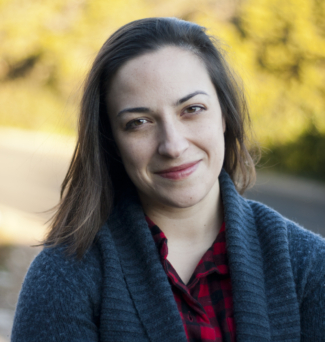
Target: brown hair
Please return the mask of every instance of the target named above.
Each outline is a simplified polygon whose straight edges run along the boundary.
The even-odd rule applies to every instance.
[[[244,94],[224,58],[222,50],[217,45],[215,39],[208,36],[204,28],[196,24],[173,18],[148,18],[129,23],[118,30],[107,40],[97,55],[86,81],[80,110],[78,140],[70,166],[61,188],[61,199],[57,211],[53,217],[51,228],[44,242],[45,246],[66,245],[68,253],[81,258],[92,243],[97,233],[110,214],[118,196],[124,186],[133,186],[126,173],[119,157],[116,153],[116,148],[109,125],[106,98],[111,81],[118,69],[129,60],[146,53],[157,50],[163,46],[172,45],[187,49],[198,55],[204,62],[217,92],[223,115],[226,123],[224,168],[228,173],[241,193],[255,180],[255,170],[254,163],[246,147],[245,123],[249,123],[249,117]]]

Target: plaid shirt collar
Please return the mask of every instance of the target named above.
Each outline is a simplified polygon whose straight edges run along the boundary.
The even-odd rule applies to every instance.
[[[157,247],[161,260],[164,269],[171,285],[174,296],[183,324],[187,339],[190,342],[200,341],[205,342],[220,342],[224,341],[235,342],[236,338],[235,326],[233,318],[233,304],[232,300],[230,276],[226,251],[225,224],[223,223],[218,235],[212,245],[206,252],[201,259],[187,285],[185,285],[174,268],[167,259],[168,253],[167,239],[164,233],[146,216],[147,222]]]
[[[199,278],[205,277],[209,274],[216,272],[221,276],[229,276],[229,271],[227,258],[226,251],[226,244],[222,236],[225,230],[225,223],[223,223],[219,232],[214,242],[201,259],[196,268],[190,280],[187,285],[187,289],[193,287],[197,282]],[[166,264],[168,253],[168,241],[165,235],[161,230],[150,218],[146,216],[146,220],[153,236],[156,245],[160,255],[161,260],[167,274],[170,273],[170,266]],[[177,279],[177,283],[182,280]],[[179,277],[175,271],[176,275],[178,279]]]

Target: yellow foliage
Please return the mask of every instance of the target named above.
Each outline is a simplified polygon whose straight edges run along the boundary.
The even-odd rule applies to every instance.
[[[143,17],[158,16],[175,16],[196,22],[208,28],[208,32],[220,38],[233,66],[242,77],[247,91],[255,130],[263,145],[294,140],[313,123],[321,132],[325,132],[325,2],[317,0],[196,0],[190,1],[178,0],[0,0],[0,124],[42,130],[46,129],[73,132],[75,127],[79,89],[98,50],[108,36],[123,24]]]

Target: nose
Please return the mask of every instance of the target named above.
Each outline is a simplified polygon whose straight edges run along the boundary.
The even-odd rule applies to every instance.
[[[185,152],[189,146],[189,142],[186,137],[180,124],[172,122],[167,122],[169,123],[164,123],[160,133],[160,139],[158,149],[158,153],[163,156],[170,158],[177,158],[181,156]]]

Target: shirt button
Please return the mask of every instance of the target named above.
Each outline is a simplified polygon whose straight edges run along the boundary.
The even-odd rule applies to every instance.
[[[189,310],[188,315],[188,319],[191,323],[193,320],[193,318]]]

